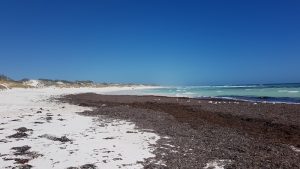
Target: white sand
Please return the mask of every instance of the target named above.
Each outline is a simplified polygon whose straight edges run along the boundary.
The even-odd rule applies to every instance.
[[[39,80],[27,80],[29,81],[25,81],[24,84],[25,84],[32,87],[42,87]]]
[[[294,146],[290,146],[290,148],[294,151],[298,153],[300,153],[300,149]]]
[[[0,86],[4,87],[6,89],[10,89],[4,84],[0,84]],[[1,92],[1,87],[0,90]]]
[[[224,169],[225,165],[229,164],[230,162],[231,164],[231,160],[213,160],[209,162],[208,162],[204,168],[205,169]]]
[[[119,90],[129,90],[133,87],[108,87],[106,88],[75,88],[62,89],[54,88],[32,89],[16,89],[0,91],[0,141],[0,168],[18,166],[14,160],[3,160],[9,158],[26,158],[30,159],[29,164],[36,168],[57,168],[78,167],[85,164],[93,164],[101,168],[140,168],[144,167],[137,161],[144,161],[145,158],[154,157],[152,153],[154,149],[150,144],[155,144],[160,137],[154,133],[137,130],[133,123],[127,121],[107,119],[103,117],[88,117],[79,115],[75,113],[93,109],[62,103],[52,102],[48,100],[51,97],[66,94],[87,92],[104,93],[113,92]],[[27,145],[31,147],[29,151],[44,155],[34,158],[27,156],[16,156],[12,154],[16,152],[10,148],[14,147]],[[15,128],[24,127],[34,130],[31,132],[25,132],[30,135],[26,138],[19,139],[6,137],[16,133]],[[73,141],[64,143],[40,137],[45,134],[58,137],[65,136]],[[46,121],[47,114],[52,117],[52,120]],[[42,113],[35,113],[42,108]],[[37,124],[34,122],[45,122],[41,124]],[[139,89],[144,87],[135,87]]]

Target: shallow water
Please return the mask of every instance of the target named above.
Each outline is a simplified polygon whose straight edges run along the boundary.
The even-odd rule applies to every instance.
[[[229,98],[241,100],[260,101],[275,102],[296,103],[300,103],[300,84],[268,84],[266,85],[245,85],[241,86],[233,85],[235,86],[230,85],[226,86],[182,86],[164,87],[151,89],[141,90],[139,94],[154,95],[174,96],[179,97],[194,97],[192,98],[201,97],[210,97],[225,98]]]

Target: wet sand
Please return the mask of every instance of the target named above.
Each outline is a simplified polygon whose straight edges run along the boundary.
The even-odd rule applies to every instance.
[[[143,164],[146,168],[211,168],[215,167],[234,168],[300,168],[300,105],[286,104],[258,103],[216,99],[212,100],[153,96],[128,96],[106,95],[99,95],[91,93],[84,94],[69,95],[61,99],[63,102],[67,102],[81,106],[96,107],[93,111],[87,111],[81,114],[91,116],[105,116],[111,118],[133,121],[140,128],[146,131],[152,131],[161,136],[156,145],[155,153],[156,157],[147,159]]]

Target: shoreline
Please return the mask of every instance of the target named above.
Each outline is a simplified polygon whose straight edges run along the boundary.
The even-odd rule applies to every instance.
[[[194,97],[194,99],[207,100],[220,99],[218,100],[236,101],[245,102],[260,103],[277,104],[300,104],[300,101],[281,101],[279,101],[283,99],[292,100],[297,100],[294,98],[287,97],[289,98],[283,97],[268,97],[250,96],[231,96],[233,97],[227,96],[229,97],[225,96],[226,97],[220,96],[212,97],[208,97],[202,96],[204,97]],[[275,99],[272,101],[267,101],[262,99]]]
[[[19,87],[10,88],[4,85],[5,84],[0,84],[3,88],[0,88],[0,92],[12,90],[62,90],[60,89],[66,90],[65,94],[73,91],[71,90],[77,91],[77,93],[86,93],[90,92],[95,93],[102,94],[106,93],[112,95],[128,95],[131,91],[135,91],[153,89],[161,89],[170,88],[170,86],[146,85],[119,85],[121,86],[116,85],[98,86],[99,87],[93,86],[82,86],[76,87],[72,86],[68,87],[63,86],[61,87],[55,86],[35,87],[31,87],[33,86],[27,88]],[[284,104],[300,104],[300,99],[297,97],[279,97],[263,96],[247,95],[217,96],[191,96],[183,94],[178,94],[180,95],[175,94],[151,93],[136,92],[129,95],[150,96],[173,97],[183,97],[192,99],[209,100],[233,101],[246,102],[261,103]]]
[[[87,94],[69,95],[61,99],[62,101],[81,106],[92,106],[97,108],[92,111],[87,111],[80,114],[91,116],[95,116],[99,115],[111,118],[128,120],[134,122],[138,127],[153,131],[161,136],[155,149],[156,161],[165,161],[167,168],[208,168],[214,166],[228,168],[300,168],[299,160],[300,156],[298,150],[300,147],[300,105],[294,104],[280,104],[258,103],[239,101],[196,99],[159,96],[106,95],[100,95],[89,93]],[[150,162],[145,164],[145,168],[150,167],[161,167]]]
[[[127,92],[133,93],[143,87],[134,88],[130,87],[124,88],[117,87],[99,88],[52,88],[30,89],[11,89],[0,92],[0,97],[6,99],[0,99],[0,136],[4,138],[0,140],[0,166],[28,167],[59,168],[90,166],[96,168],[106,167],[111,168],[209,168],[217,167],[222,168],[300,168],[299,160],[300,156],[300,105],[294,104],[279,104],[250,102],[222,99],[200,99],[181,97],[173,97],[146,95],[114,95],[118,93]],[[17,155],[20,148],[29,150]]]
[[[166,97],[181,98],[185,98],[194,99],[203,100],[230,101],[248,102],[257,103],[278,104],[300,104],[300,99],[298,102],[298,98],[288,97],[275,97],[257,96],[194,96],[182,95],[164,94],[152,94],[154,93],[146,94],[142,93],[140,94],[134,94],[132,95],[145,96],[153,96]],[[262,99],[277,99],[279,100],[267,101]],[[297,100],[295,101],[279,101],[283,99],[292,100]],[[126,92],[124,95],[128,95]],[[151,88],[154,89],[155,89],[155,87]],[[159,88],[163,88],[161,87],[156,87]]]

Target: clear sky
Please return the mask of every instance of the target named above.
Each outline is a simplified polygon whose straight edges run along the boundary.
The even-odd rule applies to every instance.
[[[0,5],[0,74],[5,74],[15,79],[28,78],[45,78],[75,80],[93,80],[99,82],[125,82],[148,83],[181,85],[265,83],[284,82],[300,82],[300,0],[284,0],[280,1],[272,0],[239,0],[235,1],[225,0],[208,0],[202,1],[178,0],[102,0],[93,1],[39,0],[1,0]]]

